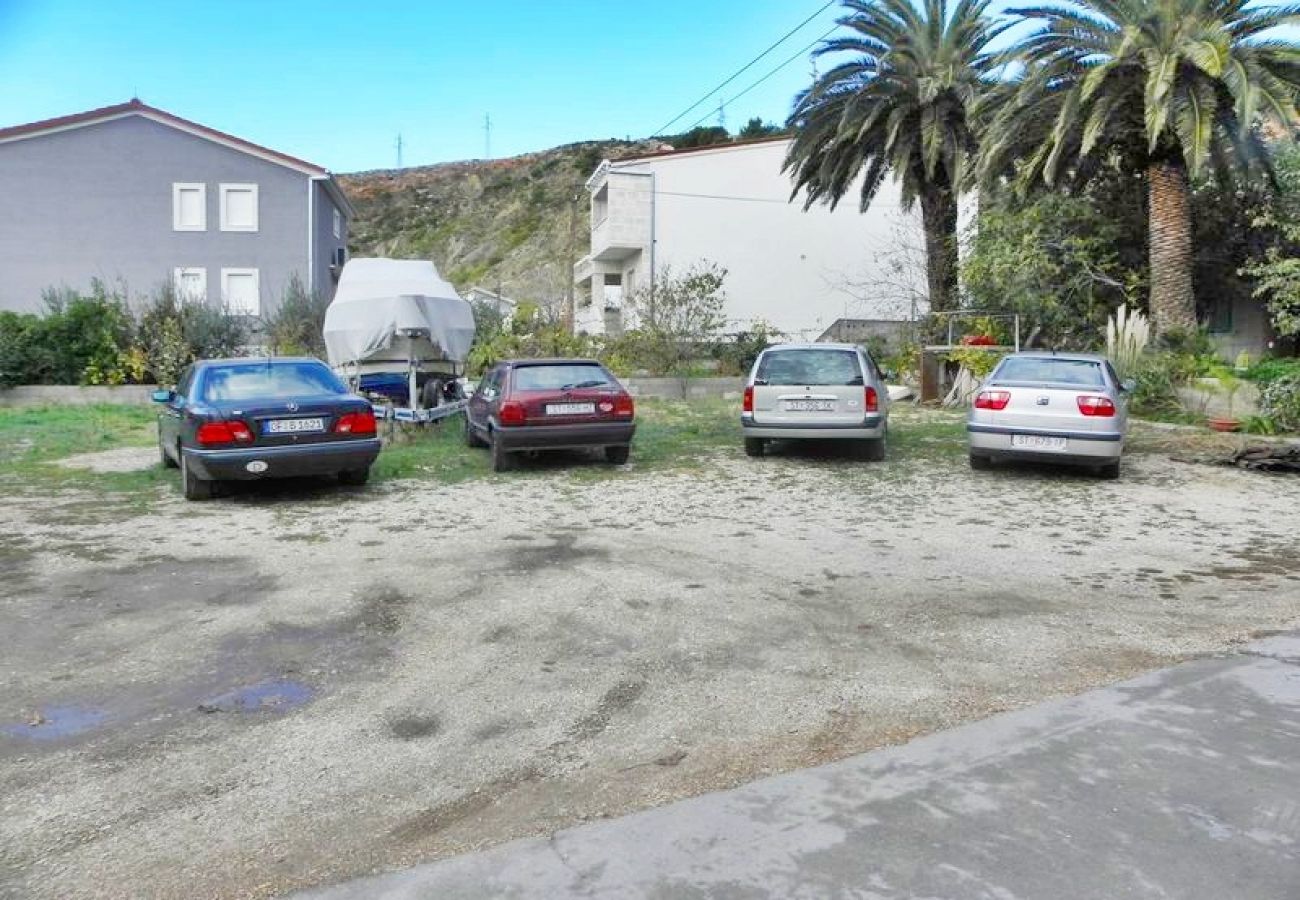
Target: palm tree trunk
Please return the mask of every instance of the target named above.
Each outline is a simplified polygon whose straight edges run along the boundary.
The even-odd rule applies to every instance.
[[[1149,248],[1150,282],[1149,305],[1154,330],[1158,335],[1174,332],[1192,333],[1198,328],[1193,283],[1191,190],[1187,170],[1181,162],[1158,161],[1152,163],[1147,170],[1149,197]]]
[[[928,294],[932,313],[956,308],[958,292],[957,209],[954,196],[947,186],[933,183],[923,189],[920,196],[925,244]]]

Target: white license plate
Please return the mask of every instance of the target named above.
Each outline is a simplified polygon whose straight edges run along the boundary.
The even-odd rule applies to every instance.
[[[835,410],[835,402],[831,400],[792,400],[784,402],[786,411],[823,411],[827,412]]]
[[[298,418],[296,419],[287,419],[271,420],[264,423],[264,434],[277,434],[315,432],[325,431],[325,422],[323,418]]]
[[[572,403],[546,404],[546,415],[570,415],[593,414],[595,410],[595,403],[587,402],[589,403]]]
[[[1013,448],[1038,451],[1057,452],[1065,452],[1069,446],[1066,438],[1049,436],[1016,434],[1011,436],[1011,444]]]

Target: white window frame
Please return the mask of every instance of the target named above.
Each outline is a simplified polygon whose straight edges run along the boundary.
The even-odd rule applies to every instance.
[[[333,235],[335,239],[341,239],[342,233],[342,213],[335,207],[332,212]]]
[[[172,187],[173,211],[173,230],[180,232],[197,232],[206,231],[206,183],[173,183]],[[181,222],[181,208],[180,197],[182,192],[191,190],[197,190],[199,197],[200,216],[198,225],[187,225]]]
[[[221,268],[221,301],[224,308],[236,315],[244,315],[256,317],[261,315],[260,274],[258,268]],[[238,276],[252,276],[254,286],[256,309],[251,312],[243,310],[232,310],[229,295],[229,279],[231,275]]]
[[[241,232],[254,233],[259,231],[260,221],[260,202],[258,185],[251,183],[220,183],[219,188],[219,202],[220,230],[224,232]],[[227,198],[229,193],[234,190],[251,192],[253,203],[253,222],[251,227],[237,226],[230,225],[227,218]]]
[[[206,303],[208,299],[207,278],[207,271],[206,267],[188,266],[176,267],[173,271],[173,285],[177,300],[182,304],[189,302],[195,302]],[[183,276],[187,273],[199,273],[201,285],[200,296],[196,298],[188,295],[183,289]]]

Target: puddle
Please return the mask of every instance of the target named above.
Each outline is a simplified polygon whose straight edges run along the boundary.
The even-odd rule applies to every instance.
[[[40,707],[37,715],[27,721],[0,725],[0,733],[9,736],[38,741],[56,740],[77,735],[90,730],[104,722],[107,717],[103,711],[73,706]]]
[[[314,691],[310,686],[296,681],[279,679],[260,682],[233,690],[211,698],[199,704],[198,710],[205,713],[228,712],[246,713],[264,711],[285,712],[303,705],[313,699]]]

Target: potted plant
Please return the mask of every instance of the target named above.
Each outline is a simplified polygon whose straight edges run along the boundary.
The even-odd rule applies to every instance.
[[[1241,421],[1234,416],[1234,400],[1243,383],[1228,366],[1219,366],[1214,369],[1213,374],[1217,381],[1216,392],[1220,394],[1225,398],[1227,410],[1226,416],[1207,416],[1207,423],[1213,429],[1220,432],[1235,432],[1241,429]]]

